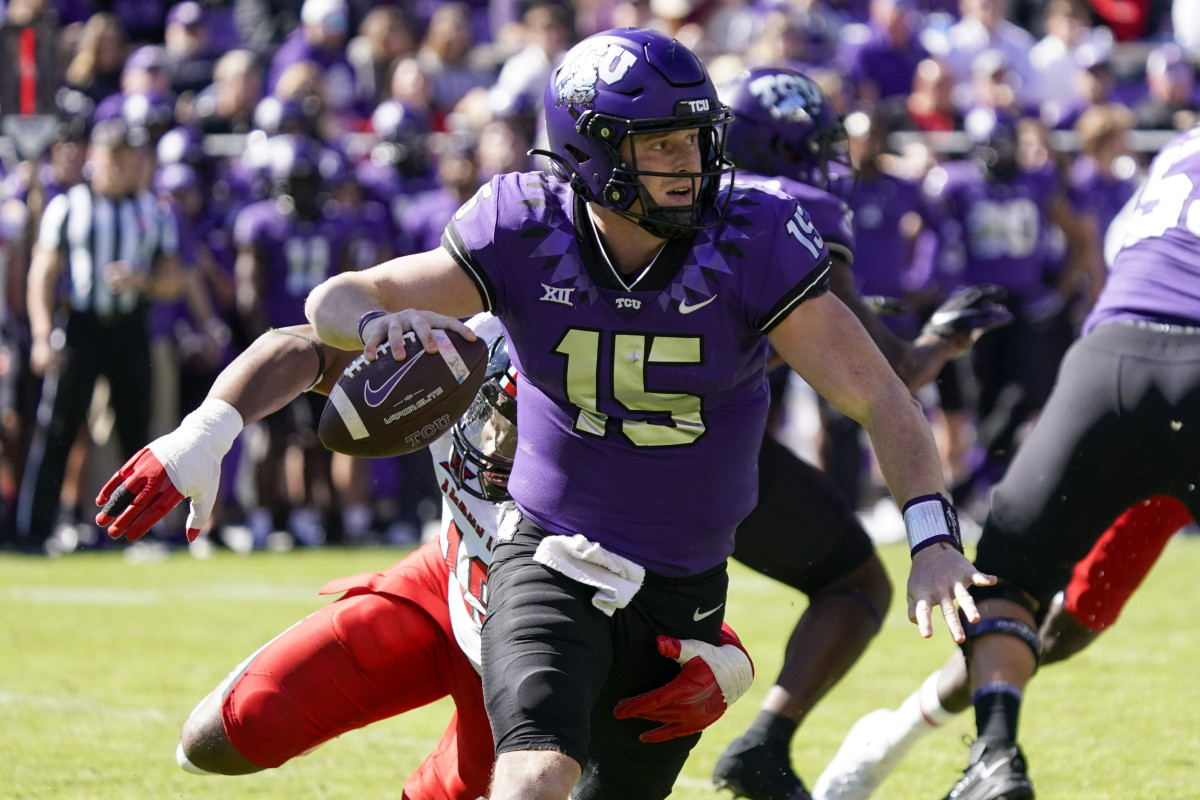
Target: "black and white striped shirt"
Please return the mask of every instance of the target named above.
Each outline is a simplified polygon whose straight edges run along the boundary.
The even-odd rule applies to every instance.
[[[47,249],[64,251],[67,258],[66,280],[67,302],[72,310],[91,310],[102,316],[130,313],[139,306],[141,299],[138,292],[129,289],[112,294],[103,278],[105,267],[115,261],[126,261],[134,272],[149,273],[156,255],[172,256],[178,252],[178,234],[173,217],[149,191],[114,201],[96,193],[86,184],[79,184],[52,199],[46,208],[39,228],[38,245]]]

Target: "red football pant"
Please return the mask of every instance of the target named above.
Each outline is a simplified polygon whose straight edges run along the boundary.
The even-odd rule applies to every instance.
[[[423,546],[383,573],[369,573],[331,582],[323,592],[348,591],[343,598],[310,615],[268,643],[245,663],[222,699],[222,713],[226,735],[241,754],[263,768],[275,767],[338,735],[427,704],[450,694],[457,710],[436,749],[406,783],[403,796],[409,800],[474,800],[486,794],[495,751],[482,697],[480,678],[457,644],[452,631],[447,604],[448,569],[436,541]]]
[[[1128,509],[1103,534],[1086,557],[1076,564],[1072,578],[1065,591],[1064,606],[1080,623],[1098,633],[1113,624],[1131,595],[1137,589],[1157,560],[1170,538],[1182,527],[1192,521],[1192,516],[1181,502],[1171,496],[1155,496]]]

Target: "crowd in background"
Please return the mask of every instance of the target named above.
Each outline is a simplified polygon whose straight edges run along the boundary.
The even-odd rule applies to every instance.
[[[87,458],[115,432],[122,460],[196,407],[231,356],[269,328],[303,323],[303,297],[328,275],[436,247],[449,216],[494,174],[544,167],[526,154],[541,141],[538,115],[550,69],[571,44],[599,30],[649,25],[669,32],[703,57],[718,86],[746,67],[795,66],[815,80],[846,122],[851,151],[868,182],[877,173],[927,190],[939,164],[967,155],[1005,120],[1019,130],[1019,169],[1055,173],[1098,255],[1100,237],[1166,133],[1192,126],[1196,116],[1195,66],[1200,52],[1200,3],[1163,0],[644,0],[636,2],[273,0],[8,0],[0,33],[0,169],[0,261],[4,270],[0,367],[0,538],[27,549],[64,551],[95,538]],[[440,510],[427,456],[361,461],[329,454],[313,434],[324,400],[302,400],[246,433],[233,451],[214,529],[230,546],[415,541]],[[868,242],[882,223],[896,227],[909,248],[855,265],[861,293],[900,301],[892,328],[909,337],[967,269],[945,218],[916,203],[898,215],[870,189],[848,194],[858,240]],[[958,390],[947,414],[936,392],[922,398],[941,433],[948,475],[968,505],[997,477],[979,451],[978,396]],[[1029,316],[1062,321],[1052,352],[1060,353],[1104,278],[1093,268],[1068,285],[1057,281],[1073,233],[1028,243],[1044,261],[1046,295],[1023,299]],[[65,214],[81,215],[72,187],[96,185],[111,174],[125,183],[111,194],[119,236],[133,237],[133,275],[86,277],[103,235],[78,235]],[[868,503],[869,460],[830,412],[820,456],[854,504]],[[137,321],[153,368],[144,384],[109,368],[127,351],[109,331],[126,314]],[[46,399],[65,374],[103,375],[99,391],[73,387],[75,411]],[[70,314],[85,312],[100,325],[82,334]],[[97,203],[86,213],[95,232],[108,205]],[[1015,423],[1029,423],[1038,404],[1027,401]],[[91,365],[87,373],[61,355],[68,350]],[[45,304],[53,320],[44,324],[29,304]],[[1021,220],[1006,220],[1006,237],[1019,237]],[[88,356],[77,355],[80,336],[94,340]]]

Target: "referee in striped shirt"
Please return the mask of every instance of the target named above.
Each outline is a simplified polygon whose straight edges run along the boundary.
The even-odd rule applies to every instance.
[[[18,497],[16,527],[19,547],[33,553],[42,551],[58,519],[61,491],[68,454],[86,418],[97,377],[108,377],[117,432],[125,457],[149,438],[151,370],[147,308],[149,301],[177,297],[182,282],[173,227],[152,198],[138,194],[135,184],[142,158],[152,158],[144,132],[115,119],[98,122],[91,133],[89,152],[90,179],[55,197],[45,209],[31,260],[28,282],[28,310],[32,339],[31,368],[44,379],[35,432]]]

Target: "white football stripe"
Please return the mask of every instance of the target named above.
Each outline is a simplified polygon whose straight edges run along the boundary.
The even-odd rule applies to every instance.
[[[435,330],[434,334],[438,344],[439,352],[459,384],[463,383],[470,373],[469,369],[446,333],[441,330]]]
[[[362,439],[368,437],[368,431],[353,404],[340,385],[335,385],[329,396],[329,401],[332,402],[354,440]]]

